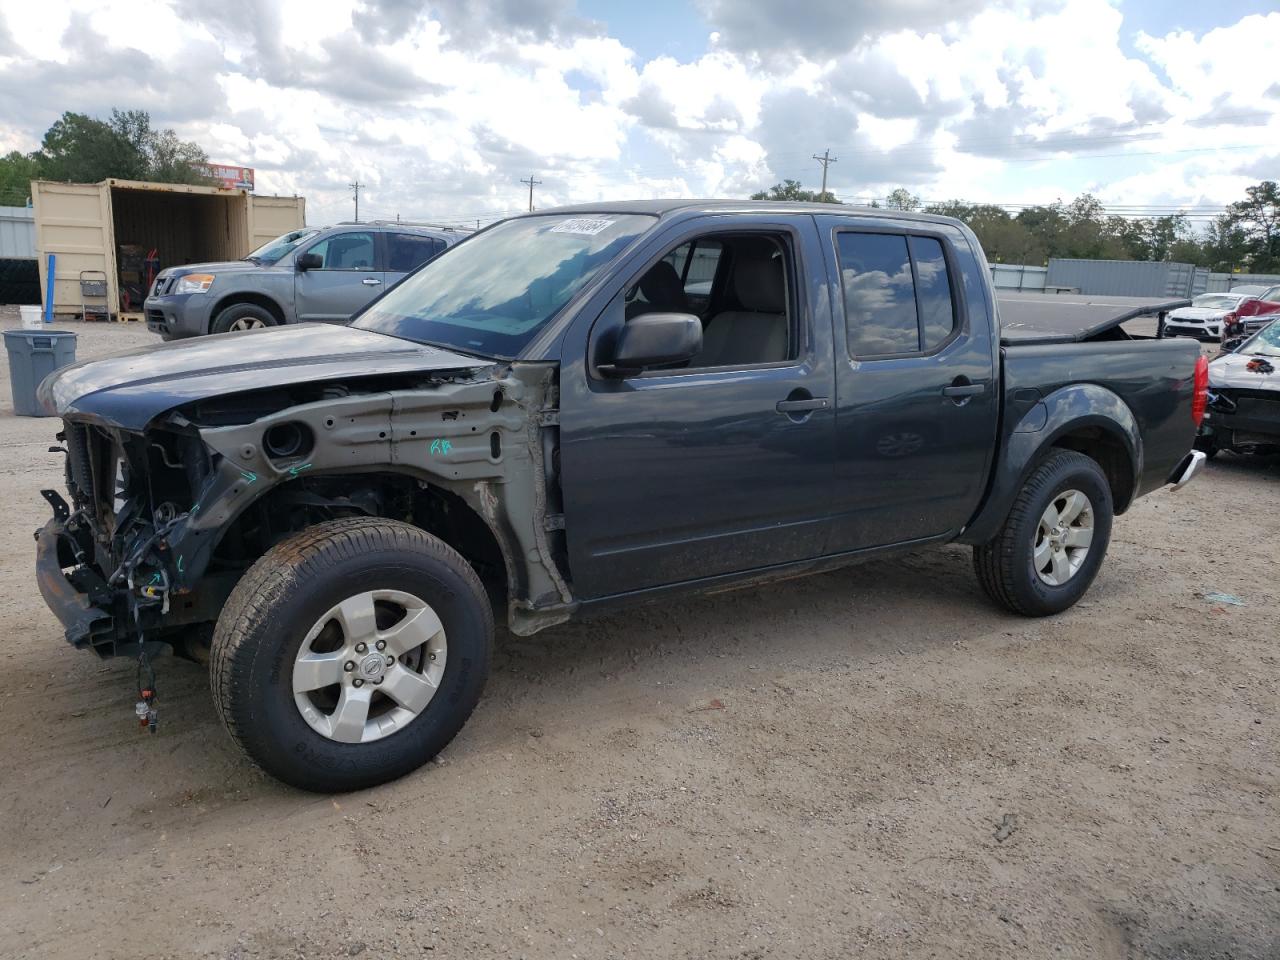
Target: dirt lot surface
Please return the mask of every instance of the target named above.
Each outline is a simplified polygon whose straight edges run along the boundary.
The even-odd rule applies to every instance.
[[[59,458],[46,452],[57,422],[14,418],[0,396],[0,498],[9,508],[0,530],[0,626],[7,641],[0,655],[0,955],[7,958],[309,957],[1147,958],[1280,958],[1280,665],[1280,466],[1223,455],[1186,491],[1154,493],[1117,522],[1109,560],[1084,603],[1053,620],[1022,620],[995,610],[978,592],[965,548],[947,548],[752,590],[678,602],[499,642],[496,667],[477,715],[436,764],[383,789],[332,798],[300,794],[266,779],[242,759],[218,723],[202,669],[168,657],[160,663],[161,730],[154,738],[137,731],[132,666],[72,651],[34,588],[32,531],[49,513],[37,490],[60,483]],[[75,325],[83,358],[152,339],[138,326]],[[1236,595],[1243,606],[1206,598],[1212,591]]]

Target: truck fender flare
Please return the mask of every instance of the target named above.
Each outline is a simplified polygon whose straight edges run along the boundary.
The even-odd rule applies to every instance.
[[[1062,443],[1074,434],[1086,431],[1101,431],[1111,446],[1121,447],[1131,483],[1126,494],[1118,497],[1114,507],[1117,514],[1124,512],[1131,503],[1143,465],[1142,439],[1137,422],[1130,408],[1117,394],[1097,384],[1081,383],[1065,386],[1020,409],[1010,404],[1007,410],[1018,419],[1009,432],[1003,456],[997,458],[986,497],[975,515],[957,538],[959,543],[984,544],[996,534],[1011,508],[1015,498],[1038,463],[1055,446],[1082,447]]]

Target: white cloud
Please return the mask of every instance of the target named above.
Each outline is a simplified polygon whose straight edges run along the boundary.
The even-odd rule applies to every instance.
[[[537,175],[539,205],[614,197],[744,195],[788,176],[816,188],[820,171],[810,154],[832,149],[831,186],[841,195],[881,195],[899,184],[927,197],[1043,202],[1091,188],[1116,203],[1227,203],[1266,170],[1280,136],[1280,60],[1240,52],[1280,49],[1280,13],[1250,16],[1203,33],[1137,34],[1109,0],[1010,0],[996,4],[914,0],[907,6],[842,2],[831,30],[814,10],[782,16],[773,0],[696,0],[709,18],[701,28],[692,9],[685,30],[705,29],[707,51],[692,59],[637,56],[628,41],[575,12],[571,0],[473,0],[224,0],[215,19],[201,0],[54,0],[38,7],[6,5],[0,24],[0,148],[29,150],[63,109],[104,115],[111,106],[147,108],[155,121],[201,143],[215,160],[256,166],[260,190],[306,194],[312,221],[347,218],[351,178],[366,183],[361,213],[444,219],[491,218],[524,207],[523,176]],[[1081,156],[1127,156],[1112,174]],[[1217,144],[1238,145],[1229,154],[1187,153]]]

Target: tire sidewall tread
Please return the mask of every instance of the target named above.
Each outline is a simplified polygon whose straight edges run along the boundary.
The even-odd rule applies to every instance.
[[[318,524],[275,545],[246,572],[232,592],[216,625],[211,653],[211,682],[217,711],[235,742],[264,770],[292,786],[324,792],[358,789],[400,777],[433,758],[462,728],[481,695],[490,664],[494,627],[489,598],[474,571],[458,553],[427,532],[402,522],[375,518],[349,518]],[[306,723],[292,700],[292,664],[306,631],[338,600],[366,589],[406,589],[432,605],[444,624],[449,651],[440,688],[422,713],[402,730],[367,744],[341,744],[323,737]]]
[[[973,556],[975,572],[983,589],[992,600],[1013,612],[1028,616],[1044,616],[1059,613],[1074,605],[1086,592],[1099,571],[1108,547],[1114,513],[1111,491],[1105,475],[1097,462],[1086,455],[1072,450],[1055,449],[1035,467],[1019,492],[1001,529],[991,541],[974,548]],[[1094,515],[1094,536],[1089,553],[1080,569],[1066,584],[1055,586],[1042,582],[1031,561],[1035,532],[1041,515],[1050,501],[1066,489],[1079,489],[1089,497]]]

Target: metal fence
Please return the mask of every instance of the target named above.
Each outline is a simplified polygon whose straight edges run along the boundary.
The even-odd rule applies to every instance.
[[[1015,264],[992,264],[991,269],[993,284],[997,289],[1042,292],[1045,288],[1048,271],[1046,267]]]
[[[1280,275],[1249,274],[1209,273],[1205,292],[1226,292],[1238,286],[1247,285],[1274,286],[1280,283]]]
[[[0,206],[0,259],[32,259],[36,258],[34,212],[30,207]]]

